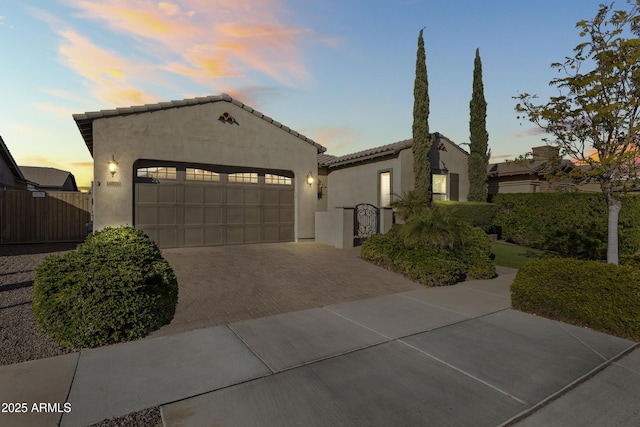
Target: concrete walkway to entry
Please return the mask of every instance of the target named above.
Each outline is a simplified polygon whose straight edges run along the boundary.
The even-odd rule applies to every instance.
[[[319,253],[331,252],[337,269],[360,269],[351,273],[359,281],[356,286],[381,286],[381,295],[326,304],[282,313],[153,337],[148,339],[24,363],[0,367],[0,402],[69,402],[72,409],[67,413],[0,414],[0,426],[82,426],[160,404],[164,426],[277,426],[281,425],[342,426],[378,425],[383,426],[495,426],[513,424],[520,426],[606,426],[637,425],[640,412],[640,354],[636,343],[510,309],[509,286],[516,272],[502,268],[497,279],[469,281],[454,286],[393,291],[394,286],[405,286],[405,279],[359,260],[352,253],[305,242],[306,257],[313,263],[313,246]],[[306,267],[314,272],[305,279],[312,284],[319,264],[305,265],[298,259],[300,272],[289,271],[292,288],[303,278]],[[257,270],[236,266],[250,280]],[[189,322],[185,311],[183,322]]]

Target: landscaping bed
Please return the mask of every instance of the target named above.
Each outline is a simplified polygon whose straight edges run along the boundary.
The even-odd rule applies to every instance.
[[[621,265],[617,266],[596,261],[581,260],[569,258],[531,260],[519,270],[511,286],[511,296],[513,308],[552,319],[596,330],[623,338],[640,341],[640,257],[636,256],[621,257]]]
[[[72,352],[72,350],[55,344],[38,328],[32,310],[32,290],[36,268],[48,255],[62,255],[75,248],[77,244],[64,243],[61,244],[0,245],[0,366],[57,356]],[[132,427],[141,426],[160,427],[162,424],[159,407],[153,407],[117,418],[107,419],[93,425],[92,427]]]

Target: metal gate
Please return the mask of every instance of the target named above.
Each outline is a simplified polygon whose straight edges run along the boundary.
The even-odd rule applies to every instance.
[[[360,246],[367,238],[376,233],[379,233],[379,209],[373,205],[366,203],[355,205],[354,214],[354,246]]]

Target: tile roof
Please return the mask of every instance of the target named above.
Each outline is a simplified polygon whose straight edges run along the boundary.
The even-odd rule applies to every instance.
[[[336,157],[324,154],[318,156],[318,162],[319,166],[328,167],[336,167],[373,159],[390,155],[395,155],[405,149],[412,147],[413,139],[406,139],[397,142],[341,156]],[[434,141],[445,140],[464,153],[468,155],[466,151],[442,134],[436,132],[431,135],[435,137]]]
[[[233,98],[227,94],[223,93],[216,96],[209,96],[163,102],[152,104],[107,110],[103,110],[78,114],[74,114],[73,117],[82,136],[91,154],[93,155],[93,121],[97,119],[138,114],[170,109],[217,102],[223,101],[232,103],[262,119],[316,147],[319,153],[326,151],[326,148],[307,137],[256,110]]]
[[[49,167],[21,166],[20,168],[25,178],[33,183],[37,184],[38,187],[58,187],[62,188],[70,175],[72,176],[71,172]]]
[[[4,142],[0,135],[0,154],[13,173],[15,178],[24,182],[25,178],[20,169],[16,163],[10,152],[8,148]]]
[[[531,175],[545,174],[549,172],[546,167],[549,160],[543,159],[545,160],[526,160],[526,164],[519,161],[507,161],[499,163],[492,163],[487,166],[487,171],[490,176],[498,176]],[[561,161],[560,165],[563,169],[572,168],[576,165],[572,162],[566,159]]]

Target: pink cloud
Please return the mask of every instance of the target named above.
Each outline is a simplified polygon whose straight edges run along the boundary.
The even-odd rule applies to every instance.
[[[336,42],[329,37],[316,35],[309,29],[291,25],[281,22],[287,11],[281,0],[251,0],[240,2],[233,0],[185,0],[180,2],[143,0],[65,0],[68,5],[77,10],[76,16],[94,21],[119,35],[133,39],[131,48],[143,53],[133,58],[130,52],[118,54],[95,45],[85,36],[72,30],[57,30],[64,40],[60,51],[67,64],[84,78],[101,100],[121,106],[123,101],[144,100],[148,98],[140,88],[151,79],[168,87],[166,73],[182,76],[201,84],[211,85],[211,79],[236,79],[245,87],[256,71],[287,86],[312,78],[304,63],[302,43],[313,37],[318,43],[331,44]]]
[[[132,83],[130,77],[145,73],[146,65],[123,57],[115,53],[102,49],[83,36],[72,30],[65,29],[58,32],[63,41],[58,50],[64,63],[86,79],[84,83],[90,87],[97,98],[112,105],[130,105],[156,101],[153,97],[147,95]]]

